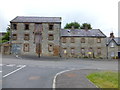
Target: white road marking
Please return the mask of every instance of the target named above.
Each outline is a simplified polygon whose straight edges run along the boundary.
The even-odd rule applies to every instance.
[[[15,67],[21,67],[25,65],[23,65],[18,65]]]
[[[15,64],[9,64],[5,66],[11,67],[15,66]]]
[[[56,86],[55,83],[56,85],[56,80],[57,76],[61,74],[72,70],[65,70],[63,71],[62,71],[58,73],[54,76],[53,83],[53,90],[55,90]]]
[[[1,74],[3,72],[1,71],[0,71]]]
[[[26,65],[25,65],[21,67],[5,75],[2,77],[4,78],[20,70],[26,67]]]

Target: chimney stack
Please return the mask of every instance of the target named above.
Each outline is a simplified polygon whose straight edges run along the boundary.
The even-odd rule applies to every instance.
[[[112,31],[110,34],[110,38],[114,39],[112,38],[114,38],[114,33]]]
[[[88,26],[86,24],[85,26],[85,30],[87,31],[88,30]]]

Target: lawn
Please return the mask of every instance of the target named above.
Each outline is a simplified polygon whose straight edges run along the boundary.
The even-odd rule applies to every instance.
[[[87,78],[97,86],[100,88],[118,88],[118,73],[117,72],[113,72],[109,71],[111,72],[100,72],[92,73],[88,75],[87,74]]]

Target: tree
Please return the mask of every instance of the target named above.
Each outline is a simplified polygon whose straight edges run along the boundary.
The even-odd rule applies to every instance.
[[[83,29],[87,29],[85,28],[89,29],[92,29],[91,24],[85,23],[84,22],[80,28]]]
[[[70,22],[72,23],[67,23],[64,28],[65,29],[71,29],[73,26],[75,29],[79,29],[80,28],[80,24],[77,22]]]
[[[6,30],[7,32],[1,39],[0,44],[2,41],[2,43],[6,42],[10,40],[10,26],[8,26]]]

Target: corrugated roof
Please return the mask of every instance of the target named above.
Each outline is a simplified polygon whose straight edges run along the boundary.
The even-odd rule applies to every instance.
[[[106,35],[102,33],[99,29],[93,29],[89,30],[79,29],[61,29],[61,36],[73,36],[86,37],[106,37]]]
[[[33,17],[21,16],[17,16],[17,17],[10,21],[11,22],[30,22],[34,23],[47,22],[55,22],[60,23],[61,21],[61,17]]]

